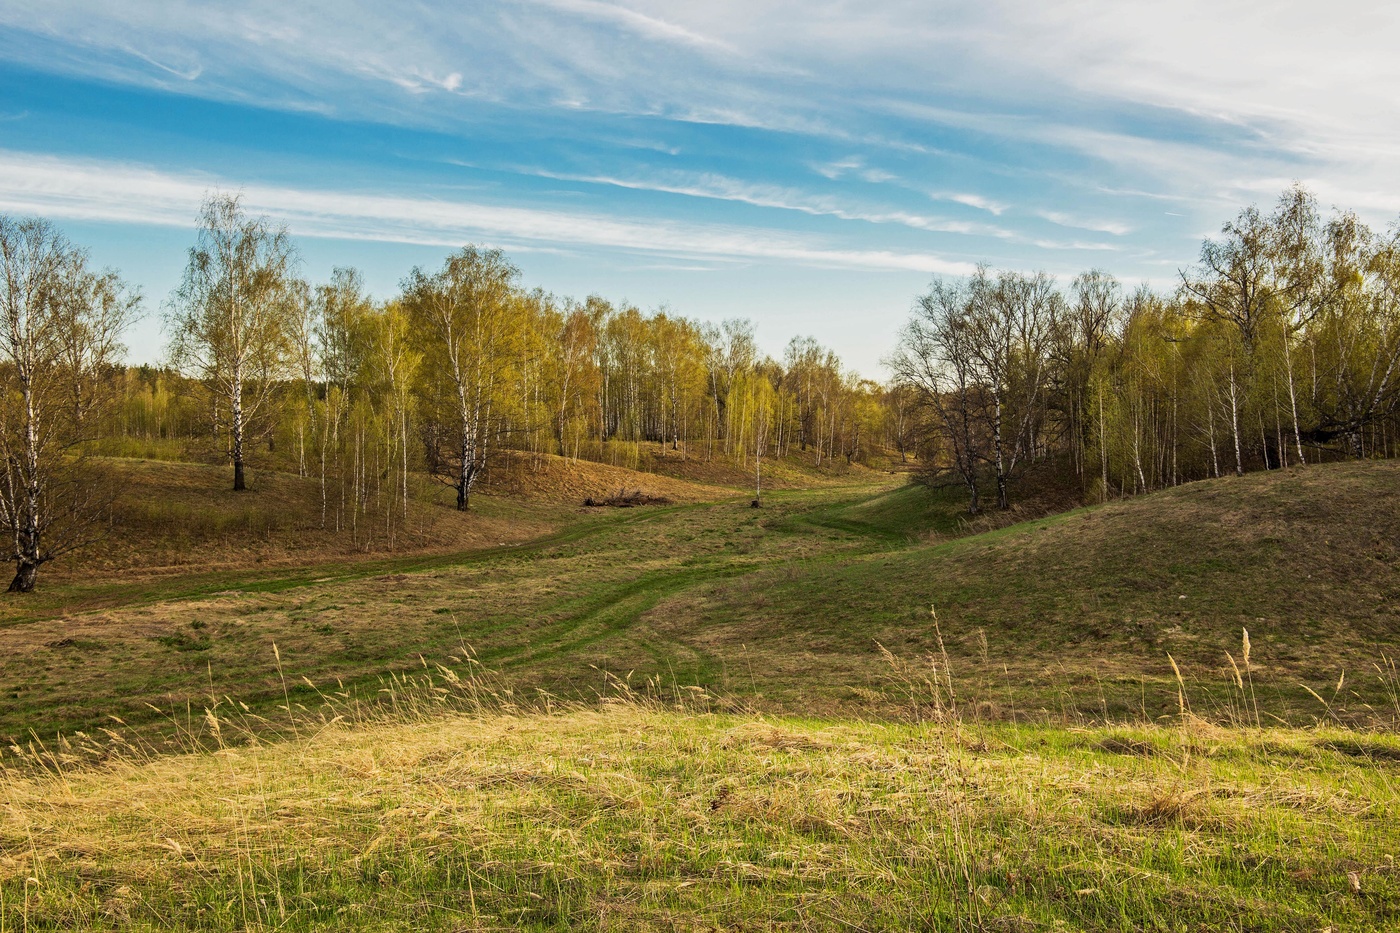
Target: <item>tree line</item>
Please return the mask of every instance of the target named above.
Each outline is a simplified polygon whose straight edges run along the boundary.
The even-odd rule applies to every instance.
[[[313,287],[294,276],[295,253],[284,231],[242,213],[234,197],[207,202],[183,282],[165,308],[170,366],[233,466],[233,489],[242,489],[249,441],[267,441],[284,465],[320,479],[327,499],[327,476],[363,471],[395,475],[402,491],[407,473],[423,470],[452,486],[462,512],[497,451],[505,449],[596,460],[616,459],[642,443],[709,460],[725,458],[741,466],[798,447],[817,463],[862,458],[882,442],[881,387],[849,373],[836,355],[807,337],[791,341],[781,362],[759,353],[751,321],[702,324],[663,310],[650,313],[592,296],[581,302],[525,288],[518,270],[501,251],[468,246],[448,256],[439,269],[413,268],[391,300],[371,300],[357,271],[338,267],[328,283]]]
[[[500,251],[466,246],[434,269],[414,268],[388,300],[373,299],[355,269],[342,268],[316,286],[302,279],[295,245],[281,225],[245,213],[236,197],[214,195],[203,204],[181,284],[161,306],[169,344],[162,365],[127,367],[121,335],[142,311],[143,297],[43,220],[0,217],[0,517],[16,572],[11,590],[32,590],[40,566],[87,542],[112,492],[93,453],[122,454],[135,442],[164,444],[229,463],[233,490],[247,488],[249,462],[312,478],[323,526],[394,543],[406,532],[412,482],[425,474],[448,484],[461,511],[497,459],[508,450],[641,466],[645,455],[717,461],[750,473],[759,494],[764,463],[800,451],[816,467],[910,456],[966,490],[970,511],[1010,507],[1016,482],[1030,470],[1045,470],[1089,500],[1139,493],[1206,477],[1342,458],[1393,456],[1400,419],[1400,236],[1373,231],[1348,211],[1323,218],[1314,197],[1295,186],[1267,214],[1249,207],[1210,239],[1170,293],[1126,288],[1102,269],[1083,273],[1064,288],[1048,274],[982,269],[964,279],[937,279],[919,299],[888,363],[895,377],[887,386],[861,379],[812,338],[794,338],[779,360],[760,353],[747,320],[705,323],[591,296],[580,302],[525,287],[518,269]]]
[[[969,512],[979,512],[990,494],[999,508],[1009,508],[1012,482],[1031,468],[1060,470],[1091,500],[1149,491],[1197,479],[1345,458],[1394,456],[1400,424],[1400,231],[1376,232],[1345,210],[1324,218],[1310,192],[1298,185],[1285,191],[1270,214],[1249,207],[1203,243],[1197,263],[1179,272],[1179,285],[1166,295],[1142,286],[1129,292],[1104,270],[1084,272],[1063,291],[1050,276],[980,268],[965,280],[937,280],[918,301],[889,364],[899,388],[913,399],[918,434],[936,450],[937,472],[967,489]]]
[[[701,324],[663,309],[649,313],[592,296],[580,302],[523,286],[519,270],[498,250],[466,246],[434,269],[414,268],[389,300],[371,299],[357,270],[338,267],[327,283],[312,285],[300,277],[297,251],[284,226],[246,213],[235,196],[213,195],[203,204],[181,282],[161,308],[169,344],[161,366],[126,367],[121,335],[141,311],[142,297],[111,270],[90,271],[86,254],[43,219],[0,219],[5,321],[0,322],[0,375],[5,391],[0,437],[5,465],[0,509],[18,571],[11,590],[32,590],[38,567],[87,541],[109,495],[95,453],[123,453],[136,441],[156,441],[214,455],[231,465],[233,491],[245,490],[251,462],[315,479],[322,526],[379,536],[391,545],[406,531],[412,476],[428,474],[451,486],[460,511],[501,452],[509,450],[638,465],[642,448],[749,469],[758,490],[764,461],[801,450],[815,466],[864,460],[893,443],[888,392],[849,371],[835,354],[810,338],[794,338],[779,361],[760,353],[747,319]]]

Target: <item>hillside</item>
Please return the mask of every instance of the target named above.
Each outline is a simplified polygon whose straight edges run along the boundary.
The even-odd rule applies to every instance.
[[[452,507],[452,491],[424,475],[410,477],[408,520],[403,519],[395,489],[371,487],[358,514],[353,514],[352,493],[330,481],[323,520],[321,486],[315,477],[265,470],[252,471],[249,491],[233,493],[228,467],[176,461],[105,458],[98,461],[115,493],[99,545],[51,564],[43,575],[49,585],[111,577],[291,565],[392,555],[452,553],[518,543],[556,530],[588,496],[604,497],[620,489],[641,490],[682,503],[734,496],[731,489],[548,455],[528,456],[505,453],[472,500],[472,511],[464,517]],[[392,499],[392,521],[385,518]]]
[[[424,474],[410,477],[407,519],[403,518],[396,490],[371,483],[357,515],[350,491],[329,480],[323,514],[322,489],[316,477],[264,469],[252,470],[250,488],[241,494],[231,491],[229,467],[166,459],[95,457],[105,487],[114,490],[98,544],[46,566],[43,590],[102,579],[290,566],[401,555],[454,553],[522,543],[568,525],[586,500],[636,493],[681,504],[751,496],[752,474],[728,464],[649,448],[640,469],[550,455],[500,451],[473,495],[471,513],[463,517],[452,508],[452,491]],[[765,464],[764,486],[789,489],[867,481],[880,475],[857,465],[823,470],[796,456]]]
[[[550,514],[532,514],[488,498],[467,521],[461,521],[444,505],[445,495],[428,479],[416,476],[410,488],[408,520],[402,520],[395,491],[387,488],[372,493],[358,515],[351,515],[350,498],[333,484],[327,489],[327,514],[323,525],[320,486],[316,478],[265,470],[252,471],[250,489],[237,493],[230,490],[230,468],[195,463],[111,458],[101,462],[115,491],[101,545],[57,561],[46,570],[44,583],[134,574],[171,574],[201,570],[296,564],[378,554],[465,550],[536,536],[553,527]],[[386,525],[385,508],[392,497],[396,509],[392,526]]]
[[[1207,481],[930,546],[894,547],[829,563],[771,569],[734,588],[718,587],[691,601],[695,617],[665,627],[678,638],[684,628],[696,643],[713,652],[761,651],[771,689],[781,696],[817,692],[824,702],[841,696],[840,688],[824,689],[810,671],[821,669],[828,683],[861,684],[871,676],[874,641],[900,655],[925,656],[939,649],[929,610],[936,608],[946,648],[984,701],[1004,713],[1017,706],[1122,714],[1130,710],[1161,714],[1176,706],[1171,654],[1199,689],[1218,693],[1232,678],[1226,651],[1240,663],[1242,630],[1249,629],[1257,687],[1278,694],[1270,711],[1283,716],[1327,714],[1298,684],[1305,683],[1328,695],[1346,671],[1336,704],[1364,715],[1364,703],[1384,704],[1388,715],[1400,715],[1386,691],[1378,691],[1377,668],[1400,655],[1400,465],[1389,461],[1339,464]],[[845,529],[854,538],[894,530],[908,532],[923,494],[913,488],[896,490],[821,516],[826,526]],[[931,515],[917,530],[936,525]]]
[[[675,502],[693,502],[730,498],[736,494],[731,481],[735,478],[732,471],[717,467],[707,475],[697,467],[695,479],[658,470],[634,470],[623,466],[545,454],[504,451],[498,455],[483,484],[484,491],[536,502],[549,502],[577,506],[589,498],[601,499],[621,491],[639,491],[650,496],[665,498]],[[642,464],[652,468],[653,461],[649,459]]]
[[[1176,715],[1178,685],[1167,655],[1176,657],[1195,711],[1217,718],[1238,717],[1240,701],[1225,652],[1241,661],[1241,629],[1252,632],[1251,711],[1303,723],[1330,716],[1388,721],[1400,717],[1384,667],[1400,646],[1393,596],[1400,588],[1391,533],[1400,515],[1395,464],[1356,463],[1214,481],[962,538],[958,497],[869,475],[856,485],[774,492],[758,510],[741,498],[634,509],[555,508],[558,530],[525,543],[435,556],[387,557],[294,570],[226,571],[170,577],[157,586],[55,589],[44,613],[12,617],[5,634],[11,650],[0,661],[0,687],[11,700],[0,720],[0,732],[89,728],[109,715],[150,720],[149,704],[177,710],[226,694],[256,706],[283,702],[274,644],[298,702],[316,702],[304,679],[374,697],[387,673],[472,654],[522,692],[542,688],[564,697],[594,697],[609,673],[703,686],[775,711],[904,715],[909,684],[932,676],[927,658],[942,651],[929,609],[936,606],[959,700],[985,717],[1115,719]],[[1329,697],[1330,714],[1301,684]]]
[[[503,450],[486,476],[486,484],[504,489],[538,487],[538,480],[522,479],[524,472],[539,477],[542,464],[563,464],[603,478],[609,470],[623,470],[636,481],[661,485],[674,481],[705,487],[752,492],[756,475],[751,454],[737,461],[716,446],[693,442],[679,444],[677,448],[649,442],[609,441],[590,450],[591,458],[566,458]],[[890,468],[908,469],[914,462],[901,463],[887,452],[874,451],[869,465],[827,455],[818,460],[814,449],[789,449],[784,456],[765,455],[762,466],[762,483],[764,490],[795,490],[854,484],[888,472]],[[554,472],[554,467],[545,467],[544,473]]]
[[[558,524],[519,545],[279,568],[167,574],[159,584],[109,588],[98,607],[81,587],[55,588],[52,618],[10,618],[0,662],[0,733],[12,739],[0,762],[0,926],[35,929],[383,929],[408,924],[433,929],[1143,929],[1170,915],[1186,929],[1225,929],[1247,915],[1251,930],[1392,929],[1397,918],[1395,733],[1400,726],[1396,544],[1400,471],[1394,463],[1357,463],[1219,480],[973,535],[956,496],[869,473],[815,489],[774,491],[757,510],[741,496],[629,509],[579,509],[570,465],[543,464],[539,498],[482,497]],[[1249,627],[1253,652],[1245,665],[1240,630]]]

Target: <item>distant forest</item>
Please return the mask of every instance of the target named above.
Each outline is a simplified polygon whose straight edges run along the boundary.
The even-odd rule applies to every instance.
[[[1179,288],[1164,296],[1142,286],[1126,296],[1118,281],[1100,270],[1079,275],[1065,294],[1048,275],[980,270],[966,281],[938,282],[922,297],[891,361],[897,384],[912,392],[924,419],[919,437],[934,437],[940,461],[967,488],[972,512],[981,508],[986,486],[1002,509],[1009,505],[1011,479],[1030,466],[1049,461],[1071,467],[1081,493],[1091,500],[1158,489],[1191,480],[1346,457],[1391,457],[1396,450],[1400,351],[1400,233],[1375,234],[1351,212],[1323,220],[1313,195],[1296,186],[1283,194],[1271,214],[1249,207],[1202,246],[1197,264],[1179,272]]]
[[[817,469],[914,463],[930,481],[965,487],[970,511],[1012,507],[1017,480],[1037,469],[1084,501],[1097,501],[1208,477],[1340,458],[1394,455],[1400,356],[1400,239],[1375,233],[1348,212],[1324,220],[1311,194],[1293,187],[1268,215],[1250,207],[1207,242],[1172,294],[1126,289],[1104,270],[1085,272],[1064,289],[1050,275],[981,269],[966,280],[940,280],[921,298],[889,359],[890,383],[861,379],[812,338],[793,338],[780,361],[759,353],[750,321],[706,323],[590,297],[580,302],[529,289],[502,252],[467,246],[435,269],[412,269],[392,299],[372,300],[354,269],[337,269],[328,284],[305,283],[288,231],[267,218],[247,216],[235,196],[206,200],[181,284],[160,306],[170,343],[161,366],[127,366],[121,336],[144,302],[114,271],[91,269],[87,255],[44,219],[0,217],[0,383],[0,519],[17,572],[11,590],[30,590],[42,564],[86,542],[105,499],[99,460],[105,456],[216,460],[230,464],[233,489],[246,488],[249,467],[290,471],[316,480],[323,527],[370,517],[390,529],[408,515],[410,474],[430,473],[452,486],[460,510],[502,450],[644,466],[652,456],[722,460],[759,477],[764,461],[801,453]]]

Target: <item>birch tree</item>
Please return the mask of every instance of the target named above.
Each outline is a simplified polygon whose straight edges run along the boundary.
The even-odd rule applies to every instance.
[[[412,336],[422,357],[420,392],[424,396],[431,423],[424,439],[430,447],[429,465],[456,490],[456,509],[467,512],[471,490],[485,468],[498,424],[516,357],[515,295],[519,273],[500,251],[469,246],[449,257],[440,271],[431,275],[415,268],[403,285],[403,303],[412,323]]]
[[[1047,386],[1049,352],[1063,301],[1044,272],[1030,276],[1007,272],[999,273],[994,282],[982,268],[971,280],[965,319],[969,349],[976,363],[977,377],[991,398],[984,409],[992,439],[991,463],[996,483],[998,507],[1009,509],[1008,482],[1033,441]]]
[[[273,400],[278,380],[286,375],[293,359],[292,335],[296,312],[292,283],[296,254],[285,228],[273,226],[264,218],[249,218],[235,195],[211,195],[202,206],[196,243],[189,251],[184,277],[167,310],[167,327],[171,334],[170,357],[173,367],[200,380],[213,395],[214,432],[227,431],[228,455],[234,467],[234,491],[246,489],[245,458],[250,429]]]
[[[119,337],[138,309],[139,295],[128,291],[114,272],[91,273],[85,256],[43,219],[14,220],[0,214],[0,458],[0,522],[9,543],[7,559],[17,564],[9,592],[31,592],[41,565],[92,540],[104,493],[97,480],[73,454],[99,396],[88,387],[123,351]]]
[[[979,380],[967,317],[971,289],[964,283],[935,281],[928,293],[918,299],[914,312],[900,337],[900,344],[889,362],[897,381],[912,388],[934,416],[934,422],[952,450],[952,466],[969,494],[968,510],[971,515],[981,512],[980,470],[987,458],[985,434],[982,428],[985,391]]]

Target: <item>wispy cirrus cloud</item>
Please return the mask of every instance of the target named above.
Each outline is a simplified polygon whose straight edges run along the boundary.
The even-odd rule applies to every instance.
[[[1400,35],[1400,21],[1383,7],[1344,0],[1325,9],[1294,4],[1284,16],[1242,0],[1190,0],[1168,7],[1087,0],[1049,6],[1021,1],[804,5],[791,0],[720,1],[684,6],[650,0],[527,0],[457,9],[387,8],[363,0],[247,0],[239,4],[182,0],[160,5],[12,0],[0,12],[9,40],[0,39],[5,57],[120,81],[153,83],[185,93],[286,105],[311,99],[342,114],[441,125],[471,118],[453,109],[462,98],[625,114],[860,140],[895,151],[935,153],[948,143],[947,131],[976,133],[993,139],[1036,140],[1072,153],[1116,160],[1125,173],[1149,172],[1152,192],[1223,188],[1261,156],[1307,163],[1296,174],[1343,176],[1354,190],[1379,187],[1400,149],[1400,120],[1388,103],[1400,66],[1391,52]],[[32,36],[81,53],[53,55]],[[1186,148],[1216,156],[1207,162],[1180,157]],[[1017,153],[1022,168],[1039,161],[1036,153]],[[867,168],[867,181],[891,170]],[[1243,55],[1235,37],[1251,37]],[[384,81],[382,94],[363,82]],[[1173,116],[1162,121],[1143,108]]]
[[[753,206],[874,224],[893,224],[927,232],[1028,244],[1040,249],[1058,251],[1107,251],[1121,248],[1115,244],[1089,241],[1064,241],[1023,233],[1008,227],[928,215],[895,209],[856,206],[830,195],[815,195],[793,188],[753,184],[712,173],[696,174],[673,173],[663,177],[617,177],[601,175],[576,175],[522,168],[518,172],[558,180],[743,203]],[[1119,235],[1130,233],[1131,228],[1108,221],[1078,220],[1070,216],[1051,212],[1040,216],[1060,226]],[[954,194],[935,198],[963,204],[1000,215],[1006,208],[973,195]]]
[[[520,173],[559,180],[741,203],[753,206],[876,224],[896,224],[924,231],[1015,240],[1017,234],[1013,231],[992,225],[974,223],[904,211],[854,206],[832,195],[816,195],[791,187],[756,184],[713,173],[671,173],[656,177],[632,177],[559,173],[541,169],[519,168]]]
[[[1042,210],[1035,212],[1037,216],[1059,226],[1070,228],[1106,233],[1116,236],[1124,236],[1132,232],[1133,228],[1129,225],[1118,221],[1077,217],[1066,212]]]
[[[605,248],[691,259],[777,262],[863,269],[904,270],[959,275],[971,271],[973,265],[928,254],[896,250],[851,248],[780,230],[759,231],[721,225],[621,219],[605,215],[418,197],[397,197],[350,191],[314,190],[254,185],[239,186],[212,175],[167,173],[140,166],[47,157],[0,151],[0,210],[82,220],[192,227],[200,202],[213,190],[239,190],[249,211],[268,214],[298,235],[454,247],[475,239],[498,245]]]
[[[929,197],[936,201],[945,201],[960,204],[980,210],[986,211],[1000,217],[1010,206],[973,193],[930,193]]]
[[[670,21],[646,14],[616,3],[608,3],[597,0],[523,0],[527,2],[560,11],[617,25],[645,39],[679,44],[708,51],[718,51],[730,54],[736,53],[737,49],[728,43],[699,33]]]

